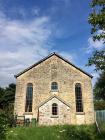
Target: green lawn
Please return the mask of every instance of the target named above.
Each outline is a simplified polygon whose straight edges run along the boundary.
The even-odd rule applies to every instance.
[[[105,140],[105,135],[100,136],[97,132],[96,129],[95,125],[85,125],[77,126],[69,125],[66,125],[62,126],[45,126],[41,127],[43,126],[37,127],[39,126],[35,127],[20,127],[9,129],[8,131],[6,140]]]

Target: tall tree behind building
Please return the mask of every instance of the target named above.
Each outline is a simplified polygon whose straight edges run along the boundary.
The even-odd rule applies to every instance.
[[[94,92],[96,99],[101,99],[105,100],[104,94],[105,84],[104,85],[105,77],[105,0],[92,0],[91,4],[92,12],[89,16],[88,21],[90,25],[91,23],[92,29],[91,27],[91,32],[93,39],[93,41],[102,41],[104,45],[103,49],[99,50],[95,50],[92,55],[88,60],[88,66],[92,66],[93,65],[95,66],[95,70],[100,72],[102,74],[100,74],[94,87]]]

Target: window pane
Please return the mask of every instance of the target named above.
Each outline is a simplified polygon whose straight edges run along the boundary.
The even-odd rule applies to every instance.
[[[75,91],[76,105],[76,112],[83,112],[83,106],[82,99],[82,95],[81,84],[79,83],[75,85]]]
[[[51,90],[58,90],[58,86],[57,82],[52,82],[51,86]]]
[[[79,112],[83,112],[83,109],[82,100],[76,100],[76,111]]]
[[[55,103],[53,103],[52,106],[52,115],[57,115],[58,113],[58,105]]]
[[[30,82],[27,86],[26,99],[25,112],[32,112],[32,107],[33,93],[33,86]]]

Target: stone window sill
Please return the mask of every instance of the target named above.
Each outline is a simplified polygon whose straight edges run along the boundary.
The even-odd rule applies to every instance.
[[[52,90],[49,92],[59,92],[59,90]]]
[[[51,118],[59,118],[59,116],[57,115],[52,115]]]
[[[33,113],[31,112],[25,112],[24,115],[33,115]]]
[[[85,112],[76,112],[76,115],[85,115]]]

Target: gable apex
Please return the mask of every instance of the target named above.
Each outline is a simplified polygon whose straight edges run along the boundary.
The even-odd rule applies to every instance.
[[[16,75],[15,74],[15,78],[19,77],[21,75],[34,67],[46,60],[55,55],[56,56],[61,59],[67,63],[71,65],[77,69],[85,74],[91,78],[92,78],[94,77],[80,68],[76,66],[72,63],[68,61],[68,60],[64,58],[60,55],[55,52],[54,52],[50,54],[46,57],[45,57],[36,63],[29,67],[24,70]]]
[[[58,99],[60,101],[70,108],[70,105],[63,100],[58,96],[54,95],[53,95],[47,99],[38,106],[38,108],[39,108],[49,101],[53,99],[54,98]]]

